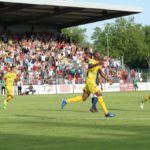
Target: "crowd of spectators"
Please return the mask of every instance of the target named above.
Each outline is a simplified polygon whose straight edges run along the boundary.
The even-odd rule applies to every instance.
[[[0,77],[1,79],[8,69],[7,66],[14,65],[17,67],[17,73],[20,78],[23,82],[23,84],[27,84],[31,83],[36,84],[43,84],[47,83],[52,84],[56,83],[59,84],[68,83],[72,81],[72,80],[76,83],[83,83],[85,74],[84,73],[83,68],[86,69],[87,65],[84,61],[84,54],[85,50],[80,46],[76,44],[67,42],[63,36],[59,36],[55,33],[37,33],[31,34],[18,34],[16,35],[0,34]]]
[[[17,68],[17,74],[20,78],[24,86],[31,83],[35,85],[48,84],[67,84],[72,83],[81,84],[85,82],[87,68],[88,68],[87,64],[84,60],[86,53],[87,49],[84,48],[76,43],[72,43],[68,42],[66,38],[62,36],[55,33],[29,33],[25,34],[14,34],[10,35],[6,34],[0,34],[0,80],[2,80],[3,76],[7,71],[7,67],[14,64]],[[121,76],[120,65],[116,63],[113,59],[108,60],[104,62],[104,72],[111,77],[115,76],[118,81]],[[110,71],[110,67],[111,69],[113,71]],[[92,52],[92,49],[89,50]]]

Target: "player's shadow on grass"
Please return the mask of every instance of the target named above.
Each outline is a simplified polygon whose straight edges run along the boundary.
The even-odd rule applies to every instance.
[[[58,110],[52,109],[54,110],[50,109],[50,111],[58,111],[63,112],[61,111],[68,112],[77,112],[84,113],[88,111],[85,110],[79,110],[67,109],[56,109]]]
[[[44,120],[49,119],[56,119],[53,117],[49,117],[43,116],[29,115],[15,115],[16,117],[21,118],[28,118],[28,119],[30,118],[33,119],[31,118]]]
[[[68,112],[83,112],[84,113],[89,111],[87,110],[88,111],[84,110],[80,110],[66,109],[60,109],[62,108],[58,109],[53,109],[49,108],[51,109],[29,109],[31,110],[35,110],[42,111],[46,112],[44,111],[51,112],[63,112],[61,111]],[[77,109],[78,109],[78,108],[77,107]]]
[[[121,112],[125,111],[138,112],[140,112],[138,111],[142,109],[139,108],[135,109],[125,109],[113,108],[109,108],[110,111],[121,111]],[[145,112],[150,112],[147,110],[141,110]]]
[[[99,126],[97,125],[95,129],[91,130],[91,128],[90,124],[81,128],[80,127],[78,132],[78,129],[77,122],[73,124],[75,128],[73,130],[72,126],[65,124],[65,128],[61,128],[64,126],[58,126],[58,130],[53,130],[53,126],[54,128],[58,125],[57,123],[50,125],[52,124],[47,124],[47,126],[49,130],[44,130],[44,128],[40,128],[43,126],[38,126],[38,124],[34,125],[33,123],[29,130],[25,125],[23,129],[19,129],[19,133],[17,128],[14,130],[13,128],[13,133],[9,133],[9,131],[5,131],[0,133],[0,149],[3,150],[82,150],[80,149],[87,150],[107,150],[105,149],[112,150],[148,150],[150,146],[150,141],[149,143],[150,135],[150,126],[140,126],[130,125],[126,126],[106,125]]]

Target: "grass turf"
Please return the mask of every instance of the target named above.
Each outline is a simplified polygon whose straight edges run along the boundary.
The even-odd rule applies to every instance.
[[[127,92],[123,93],[104,93],[104,98],[107,105],[110,111],[116,114],[116,118],[105,118],[102,111],[98,105],[99,113],[93,113],[89,112],[90,105],[90,99],[83,103],[76,103],[67,105],[64,110],[60,110],[60,105],[62,97],[67,97],[76,96],[75,94],[57,95],[49,95],[27,96],[16,96],[13,102],[9,104],[8,109],[6,110],[0,110],[0,150],[69,150],[78,150],[82,149],[89,150],[142,150],[148,150],[150,147],[150,102],[147,102],[143,110],[140,109],[139,105],[143,96],[148,94],[148,92]],[[2,99],[5,97],[1,97],[1,101]]]

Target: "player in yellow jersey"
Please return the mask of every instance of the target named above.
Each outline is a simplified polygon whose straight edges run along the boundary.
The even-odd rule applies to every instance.
[[[73,102],[79,102],[84,101],[88,98],[91,93],[96,95],[98,97],[98,101],[104,112],[106,118],[107,117],[112,117],[116,116],[114,114],[109,112],[107,108],[103,99],[103,97],[99,87],[98,87],[96,83],[97,75],[100,74],[106,81],[110,82],[111,85],[112,83],[112,81],[105,76],[101,69],[100,54],[98,51],[95,51],[93,55],[94,57],[94,59],[90,59],[89,63],[88,64],[88,72],[87,76],[86,83],[85,87],[84,87],[82,96],[78,96],[73,98],[67,99],[63,99],[61,105],[62,110],[66,104]]]
[[[150,94],[146,96],[145,96],[143,100],[142,99],[140,106],[142,110],[144,107],[144,103],[150,100]]]
[[[17,67],[14,66],[10,67],[8,72],[4,75],[4,79],[6,84],[5,83],[6,95],[7,93],[6,98],[4,101],[4,109],[6,109],[8,102],[10,102],[14,97],[14,90],[13,86],[16,79],[17,81],[16,68]]]

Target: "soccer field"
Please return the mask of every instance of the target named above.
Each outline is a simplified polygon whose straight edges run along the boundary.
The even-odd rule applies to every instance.
[[[76,103],[68,104],[62,111],[60,108],[61,98],[66,97],[75,96],[75,94],[57,95],[20,96],[16,96],[13,102],[9,104],[8,109],[6,110],[0,110],[0,150],[146,150],[150,149],[150,102],[147,102],[143,110],[140,109],[140,101],[144,95],[148,94],[148,92],[127,92],[123,93],[104,93],[104,98],[107,105],[110,111],[116,114],[116,118],[105,118],[102,111],[98,105],[99,113],[92,113],[88,111],[91,105],[91,100],[89,99],[83,103]],[[1,97],[1,102],[4,97]]]

